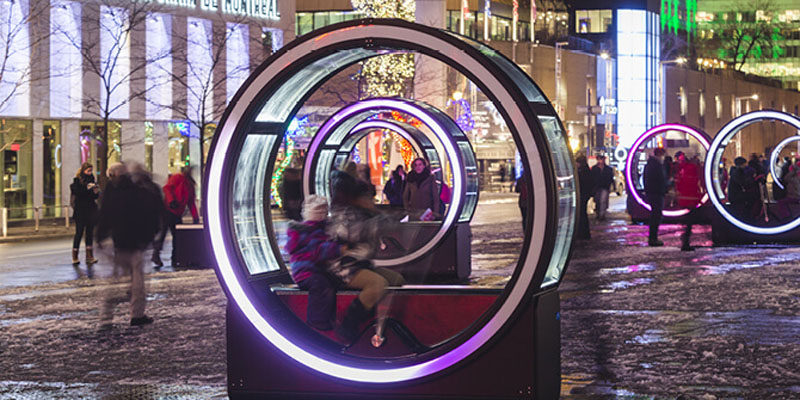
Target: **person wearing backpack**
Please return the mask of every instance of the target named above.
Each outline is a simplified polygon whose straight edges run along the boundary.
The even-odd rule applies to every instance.
[[[83,236],[85,241],[86,256],[85,261],[87,265],[91,265],[97,262],[93,255],[93,232],[98,210],[96,201],[99,196],[100,191],[95,181],[93,173],[93,165],[86,161],[77,172],[72,184],[70,186],[71,195],[70,200],[70,204],[73,210],[73,218],[75,222],[75,234],[73,239],[72,258],[72,263],[75,265],[80,264],[79,255],[80,242]]]

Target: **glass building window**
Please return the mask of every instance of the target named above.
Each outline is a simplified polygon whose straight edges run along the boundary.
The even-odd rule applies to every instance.
[[[575,13],[575,25],[576,33],[604,33],[610,31],[613,20],[613,15],[612,10],[577,10]]]
[[[5,207],[10,209],[8,213],[9,219],[19,219],[32,218],[33,177],[32,130],[32,122],[25,120],[12,120],[0,119],[0,159],[0,165],[3,169],[2,182],[2,196],[0,196],[0,207]]]
[[[80,147],[81,163],[90,162],[94,167],[95,176],[102,172],[99,167],[98,158],[101,151],[107,151],[108,165],[121,161],[121,123],[114,121],[109,121],[109,133],[108,135],[109,145],[107,149],[103,142],[103,122],[85,121],[80,123],[79,143]]]
[[[147,171],[153,172],[153,147],[154,141],[153,124],[150,122],[145,122],[145,132],[144,143],[145,147],[144,158],[144,165]]]
[[[190,126],[188,122],[172,122],[168,124],[168,168],[169,174],[179,173],[182,167],[190,165]]]
[[[491,39],[501,41],[508,41],[512,40],[511,29],[513,20],[501,17],[493,16],[491,18],[490,32],[491,30]]]
[[[321,11],[317,12],[300,12],[296,13],[296,35],[302,35],[331,24],[348,21],[355,19],[363,18],[364,14],[359,12],[351,11]]]
[[[59,121],[45,121],[43,125],[43,134],[42,138],[43,142],[43,155],[42,159],[43,163],[43,199],[44,211],[43,215],[47,217],[58,217],[62,216],[61,203],[62,156],[61,145],[61,127]]]

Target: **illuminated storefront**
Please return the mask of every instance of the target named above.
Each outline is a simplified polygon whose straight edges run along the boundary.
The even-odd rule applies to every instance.
[[[7,52],[0,52],[0,116],[2,120],[0,163],[4,169],[1,207],[8,207],[11,219],[33,218],[35,208],[40,208],[40,217],[62,217],[69,204],[69,185],[82,162],[91,162],[100,175],[101,160],[106,154],[108,164],[120,161],[142,163],[161,182],[185,165],[201,166],[200,153],[206,153],[220,114],[254,66],[294,37],[295,0],[261,0],[242,2],[211,0],[165,0],[107,3],[99,1],[52,0],[41,2],[16,1],[0,3],[0,32],[6,32]],[[126,32],[126,16],[147,16],[135,19],[140,25]],[[202,147],[198,126],[205,126]],[[108,143],[104,141],[106,120]]]

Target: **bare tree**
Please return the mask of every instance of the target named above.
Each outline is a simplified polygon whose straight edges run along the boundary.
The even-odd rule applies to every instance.
[[[44,25],[43,21],[47,21],[46,16],[50,9],[50,2],[46,0],[13,0],[0,2],[0,112],[4,112],[13,102],[16,97],[30,91],[32,85],[39,81],[47,79],[47,74],[34,74],[32,61],[46,55],[41,54],[41,45],[49,39],[49,27]],[[10,138],[10,132],[3,132],[5,137],[0,142],[0,151],[13,144],[27,138]]]
[[[780,33],[785,25],[777,19],[777,8],[773,0],[754,0],[746,1],[740,0],[733,3],[730,8],[732,12],[724,14],[726,18],[716,20],[708,24],[709,28],[713,29],[714,34],[700,40],[700,54],[706,57],[719,58],[735,68],[739,72],[751,59],[776,58],[783,54],[783,50],[778,44],[783,38]]]
[[[143,100],[147,91],[152,89],[152,85],[147,82],[145,70],[148,64],[160,58],[171,56],[168,51],[162,54],[141,56],[147,54],[144,40],[135,40],[135,37],[143,37],[147,18],[150,14],[161,11],[160,3],[149,0],[130,0],[123,2],[111,0],[84,1],[81,13],[82,32],[60,31],[63,35],[80,54],[84,76],[99,80],[99,88],[97,92],[91,89],[83,93],[83,105],[84,111],[102,120],[103,127],[98,138],[104,148],[98,152],[98,169],[101,174],[101,183],[105,183],[105,174],[111,149],[109,145],[109,123],[117,113],[128,107],[133,101]]]
[[[228,103],[227,89],[230,84],[240,83],[244,81],[257,62],[263,61],[257,57],[248,57],[253,51],[263,51],[268,55],[270,51],[264,48],[271,47],[271,36],[267,33],[252,37],[245,17],[231,20],[220,17],[210,20],[189,22],[194,24],[208,23],[211,31],[204,35],[190,34],[193,30],[188,28],[180,32],[174,32],[173,40],[179,45],[173,47],[173,57],[186,61],[185,65],[162,72],[170,77],[180,94],[181,101],[158,101],[164,99],[150,99],[151,103],[163,108],[171,110],[179,118],[187,121],[199,131],[199,174],[203,173],[204,160],[203,147],[206,140],[211,139],[206,134],[208,129],[224,111]],[[231,63],[228,59],[228,49],[249,47],[249,52],[241,50],[239,54],[248,55],[247,62]]]

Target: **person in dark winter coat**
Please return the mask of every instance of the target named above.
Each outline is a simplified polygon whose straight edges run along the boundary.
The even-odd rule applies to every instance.
[[[606,164],[604,155],[597,155],[597,164],[591,168],[591,178],[593,182],[595,203],[595,210],[596,216],[599,221],[605,220],[606,216],[606,212],[608,205],[609,194],[614,180],[614,169]]]
[[[752,210],[754,205],[754,196],[751,194],[756,190],[757,186],[754,173],[751,169],[747,167],[747,160],[742,157],[737,157],[734,161],[734,166],[730,169],[728,189],[728,199],[731,205],[733,213],[740,218],[750,219]]]
[[[332,198],[331,219],[327,231],[331,239],[342,245],[340,258],[329,264],[328,272],[341,282],[342,286],[361,290],[358,296],[349,306],[340,326],[336,330],[337,335],[344,341],[351,342],[358,337],[360,325],[372,317],[376,305],[385,295],[387,286],[403,285],[404,279],[399,273],[383,268],[375,268],[372,260],[378,248],[383,231],[391,228],[391,220],[378,212],[371,197],[368,185],[341,171],[334,171],[331,176],[331,194]]]
[[[440,208],[440,195],[439,188],[434,177],[429,169],[425,160],[421,158],[416,158],[412,164],[412,170],[407,176],[405,189],[403,195],[403,200],[404,208],[416,219],[426,218],[428,220],[441,219]],[[431,210],[430,217],[425,218],[426,210]]]
[[[168,229],[171,234],[173,242],[171,257],[172,266],[175,266],[177,253],[175,243],[176,226],[182,222],[183,215],[188,207],[194,223],[199,223],[199,215],[196,206],[195,182],[192,176],[192,167],[188,166],[183,168],[180,174],[174,174],[169,176],[167,183],[163,186],[164,202],[166,212],[164,212],[164,222],[153,244],[153,252],[151,261],[158,267],[163,266],[160,254],[166,235]]]
[[[577,239],[589,240],[591,237],[589,220],[587,212],[587,208],[588,202],[591,197],[594,190],[594,181],[591,176],[586,157],[581,155],[576,158],[580,194],[579,205],[579,217],[577,229]]]
[[[103,194],[97,229],[97,239],[100,244],[110,237],[113,242],[114,276],[130,275],[131,279],[130,293],[131,311],[130,325],[134,326],[152,323],[152,319],[144,314],[146,301],[143,272],[144,263],[143,250],[150,245],[161,226],[161,199],[153,189],[154,185],[148,175],[141,173],[142,169],[137,168],[137,173],[134,180],[124,164],[117,163],[110,166],[107,173],[110,179]],[[126,297],[107,293],[101,309],[101,330],[110,328],[114,305]]]
[[[393,170],[390,179],[384,186],[383,191],[392,207],[403,207],[403,195],[405,187],[405,173],[402,165],[398,165],[394,171]]]
[[[71,195],[71,205],[73,209],[73,218],[75,222],[75,234],[73,239],[72,258],[72,263],[76,265],[80,263],[79,256],[79,250],[81,238],[85,236],[86,257],[85,261],[87,265],[91,265],[97,262],[93,254],[93,246],[94,226],[96,221],[98,208],[96,201],[100,192],[95,180],[93,173],[93,167],[91,163],[85,162],[78,171],[70,187]]]
[[[286,168],[279,188],[279,192],[282,202],[282,209],[285,216],[291,220],[298,221],[302,220],[301,211],[301,206],[303,202],[302,175],[300,171],[296,168]]]
[[[300,289],[308,290],[307,323],[314,328],[325,331],[333,329],[335,320],[336,302],[336,290],[338,283],[328,273],[328,264],[341,255],[340,246],[326,234],[328,207],[327,200],[320,196],[312,195],[304,200],[302,212],[304,220],[300,222],[291,221],[287,231],[288,239],[285,249],[290,255],[291,271],[293,279]]]
[[[649,223],[649,229],[648,246],[663,246],[664,242],[658,239],[658,231],[662,218],[665,197],[668,181],[664,165],[665,150],[662,148],[656,148],[652,156],[648,160],[644,170],[644,187],[647,200],[651,207]]]

